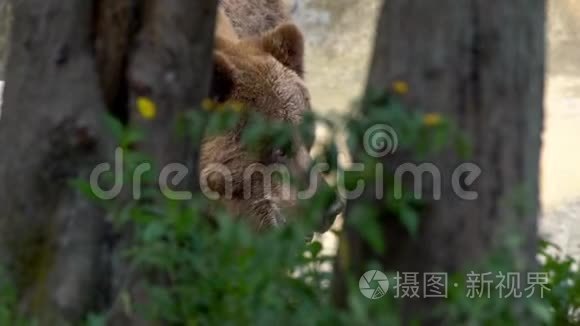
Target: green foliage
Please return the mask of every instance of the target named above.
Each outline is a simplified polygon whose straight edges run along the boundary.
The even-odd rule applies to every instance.
[[[557,325],[567,325],[569,324],[580,325],[580,279],[579,262],[573,258],[568,256],[562,256],[561,251],[557,246],[548,242],[544,241],[541,246],[539,255],[542,263],[542,270],[549,274],[549,282],[548,286],[550,290],[547,294],[546,301],[551,317],[550,324]]]
[[[134,230],[132,244],[123,254],[133,268],[147,276],[145,286],[148,300],[137,303],[124,288],[114,300],[120,302],[124,312],[171,325],[263,325],[277,323],[305,325],[366,325],[396,325],[401,323],[398,317],[398,302],[391,293],[378,300],[370,300],[363,296],[358,288],[360,275],[348,274],[344,276],[347,282],[343,300],[348,305],[339,308],[333,303],[332,290],[334,257],[324,256],[322,243],[305,241],[311,234],[314,224],[321,216],[333,190],[319,193],[299,210],[301,216],[285,227],[262,234],[253,233],[245,224],[236,221],[202,197],[185,202],[166,199],[154,185],[152,175],[146,175],[142,199],[138,201],[119,200],[102,204],[108,209],[118,230],[128,226]],[[550,275],[548,296],[525,301],[501,299],[495,294],[488,298],[465,298],[465,275],[449,275],[449,296],[443,311],[433,311],[449,324],[480,325],[518,325],[522,310],[532,324],[563,325],[577,322],[580,299],[580,281],[577,267],[571,258],[560,258],[542,249],[541,254],[545,262],[541,269]],[[380,96],[364,104],[368,107],[364,117],[349,117],[344,120],[351,150],[369,167],[378,163],[377,158],[365,154],[362,140],[367,130],[377,124],[386,124],[396,129],[401,150],[418,160],[449,151],[461,158],[469,157],[471,149],[468,139],[455,128],[452,122],[436,114],[411,113],[390,97]],[[291,147],[296,129],[280,123],[272,123],[257,115],[226,105],[212,110],[188,112],[177,127],[179,133],[199,143],[205,134],[223,134],[239,124],[247,125],[240,137],[247,148],[258,151],[273,138],[279,147]],[[396,218],[417,241],[424,201],[416,199],[406,188],[400,198],[394,195],[394,177],[388,174],[384,176],[385,196],[381,201],[358,202],[350,209],[349,224],[376,253],[381,254],[387,250],[381,218]],[[144,133],[126,128],[113,119],[107,117],[106,122],[124,152],[124,169],[129,172],[141,163],[150,161],[146,156],[133,150],[135,143],[144,138]],[[15,314],[17,294],[4,277],[0,277],[0,325],[27,325]],[[521,269],[510,250],[502,250],[480,270],[495,272]],[[313,140],[312,126],[319,122],[338,132],[343,128],[330,121],[309,114],[298,131],[307,144]],[[360,172],[350,172],[341,176],[347,188],[353,189],[359,181],[373,181],[377,176],[376,171],[368,169]],[[96,312],[86,317],[86,325],[107,325],[107,315]],[[330,163],[334,172],[337,168],[338,149],[331,145],[322,160]],[[78,180],[72,183],[82,192],[90,195],[90,186],[84,181]],[[381,269],[380,265],[366,262],[366,269]]]
[[[164,282],[150,281],[149,287],[153,299],[151,306],[141,310],[153,319],[179,323],[211,324],[222,323],[248,324],[255,322],[259,324],[272,323],[281,318],[298,322],[305,319],[315,311],[301,309],[307,306],[309,310],[321,305],[326,291],[320,285],[328,276],[315,271],[310,265],[320,264],[324,259],[320,254],[319,244],[305,245],[304,234],[297,228],[289,228],[258,237],[243,226],[220,214],[217,225],[210,224],[208,219],[200,214],[199,204],[183,205],[173,202],[167,202],[160,206],[141,205],[132,209],[130,218],[135,222],[137,239],[129,254],[140,269],[153,272],[162,271],[171,280],[169,288]],[[299,273],[301,277],[292,277],[291,273]]]
[[[355,217],[351,220],[351,224],[354,228],[370,245],[373,250],[378,253],[384,253],[385,249],[385,243],[379,221],[379,213],[376,208],[368,205],[357,205],[352,208],[351,215]]]
[[[7,272],[0,267],[0,325],[29,326],[35,324],[28,320],[18,312],[18,297],[16,289]]]
[[[449,288],[448,304],[443,311],[437,311],[445,319],[447,324],[478,325],[518,325],[524,323],[544,325],[580,325],[580,274],[578,270],[578,262],[570,257],[563,257],[555,246],[543,240],[539,253],[540,267],[538,272],[548,276],[548,280],[543,291],[537,291],[531,297],[523,293],[520,298],[505,295],[510,290],[497,288],[497,283],[493,283],[488,291],[485,287],[477,288],[477,291],[483,291],[483,296],[466,297],[466,290],[468,286],[464,275],[455,275],[450,279],[449,284],[458,284]],[[508,274],[519,270],[509,260],[509,255],[501,249],[493,255],[488,264],[479,269],[491,272],[490,277],[500,274],[507,277]],[[520,273],[522,285],[521,289],[526,287],[524,277],[526,273]]]
[[[205,198],[198,198],[188,203],[171,201],[162,197],[159,193],[153,192],[154,196],[145,201],[136,202],[115,211],[115,223],[120,226],[130,222],[135,230],[133,246],[127,250],[126,257],[134,264],[135,268],[150,275],[165,275],[160,280],[154,277],[148,278],[147,291],[151,298],[146,306],[139,306],[131,302],[125,291],[121,291],[119,300],[125,303],[126,311],[144,316],[148,319],[168,322],[172,324],[205,325],[271,324],[281,320],[286,323],[312,325],[338,323],[366,323],[393,316],[381,316],[379,307],[366,304],[357,298],[357,312],[336,310],[330,301],[329,286],[332,274],[323,270],[321,266],[331,263],[331,257],[322,256],[322,245],[317,242],[304,242],[309,227],[307,218],[304,223],[293,223],[287,227],[257,236],[244,224],[238,223],[224,213],[214,213],[215,220],[203,214],[208,204]],[[103,316],[92,315],[88,323],[92,325],[99,325]]]

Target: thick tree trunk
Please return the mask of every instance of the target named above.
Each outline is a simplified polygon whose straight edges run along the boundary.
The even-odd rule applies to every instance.
[[[453,150],[428,159],[441,170],[443,188],[441,200],[428,202],[421,219],[418,237],[414,240],[396,218],[383,211],[381,222],[387,250],[383,255],[374,254],[351,227],[348,221],[358,217],[347,214],[347,230],[341,243],[341,258],[350,255],[349,263],[339,257],[339,275],[335,285],[338,301],[345,287],[341,276],[345,269],[362,273],[363,263],[372,257],[380,260],[385,271],[416,272],[460,272],[480,265],[503,241],[507,227],[522,239],[517,258],[528,264],[533,262],[536,245],[536,217],[538,210],[538,166],[541,141],[545,45],[544,34],[545,0],[492,1],[484,0],[457,1],[389,0],[384,3],[378,28],[375,52],[368,83],[368,90],[384,90],[398,80],[409,84],[409,92],[402,97],[407,108],[426,113],[438,113],[450,119],[471,141],[474,150],[471,161],[481,168],[482,174],[469,190],[478,192],[478,200],[462,200],[454,192],[450,181],[453,170],[463,161]],[[433,300],[401,300],[403,316],[407,320],[428,316],[432,309]],[[385,165],[391,172],[409,157],[401,152],[384,158]],[[349,204],[350,208],[361,202],[375,202],[378,207],[382,204],[369,196]],[[432,197],[432,189],[426,189],[425,198]],[[524,189],[526,196],[513,201]],[[526,205],[525,211],[517,208]]]
[[[186,164],[195,177],[197,155],[190,142],[177,137],[173,131],[180,112],[195,107],[206,94],[209,77],[216,1],[160,0],[141,1],[123,0],[78,1],[74,0],[22,0],[13,2],[14,24],[3,109],[0,124],[0,262],[8,267],[21,295],[21,309],[34,315],[42,325],[76,324],[90,311],[102,311],[108,309],[116,290],[113,283],[124,271],[111,268],[111,257],[115,256],[116,244],[111,241],[110,229],[103,212],[69,185],[70,179],[86,178],[97,164],[112,160],[114,143],[99,123],[108,110],[126,122],[140,125],[149,131],[148,138],[141,146],[159,165],[169,161]],[[136,96],[148,96],[158,105],[156,119],[144,121],[128,111]],[[189,190],[198,183],[194,179],[188,185]]]
[[[211,53],[213,46],[214,29],[217,4],[216,0],[154,0],[146,4],[143,28],[138,36],[136,49],[130,65],[129,75],[132,98],[136,96],[148,96],[154,100],[159,110],[157,118],[152,120],[144,120],[139,117],[136,110],[131,111],[132,122],[150,132],[149,143],[143,144],[142,149],[156,159],[159,166],[169,163],[184,163],[190,170],[187,188],[192,189],[199,186],[197,179],[197,155],[191,151],[191,144],[181,139],[177,139],[176,130],[178,119],[183,118],[181,113],[198,105],[208,93],[212,68]]]
[[[5,68],[8,54],[9,50],[9,43],[10,27],[12,23],[12,12],[10,2],[7,0],[0,0],[0,80],[4,81],[5,77]]]

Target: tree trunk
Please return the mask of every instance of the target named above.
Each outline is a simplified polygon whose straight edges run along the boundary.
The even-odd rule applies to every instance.
[[[12,15],[10,3],[8,0],[0,0],[0,80],[4,81],[5,77],[5,68],[8,54],[9,50],[9,43],[10,27],[12,23]],[[0,112],[1,115],[1,109]]]
[[[362,275],[365,262],[372,258],[379,259],[385,271],[459,273],[484,263],[505,240],[507,229],[522,239],[515,258],[532,267],[536,249],[536,218],[538,210],[538,170],[541,141],[544,75],[545,42],[544,38],[545,0],[487,1],[482,0],[458,1],[387,0],[382,9],[368,85],[369,90],[383,90],[400,81],[409,84],[409,92],[401,97],[406,108],[424,113],[437,113],[451,120],[471,141],[473,154],[469,161],[481,167],[482,175],[469,189],[478,193],[477,200],[464,200],[455,195],[450,181],[453,171],[463,161],[457,152],[449,151],[428,158],[442,172],[442,200],[428,200],[421,217],[418,236],[414,239],[399,222],[383,209],[381,224],[387,248],[384,254],[374,253],[352,227],[352,208],[347,213],[346,231],[341,242],[335,287],[336,299],[340,302],[345,290],[344,272],[350,270]],[[403,317],[407,322],[414,318],[427,318],[433,311],[434,299],[400,299]],[[384,157],[385,170],[392,172],[409,157],[404,152]],[[360,203],[373,203],[379,208],[382,204],[371,193],[349,204],[351,208]],[[524,203],[509,201],[521,194],[526,194]],[[431,189],[425,189],[424,198],[433,197]]]
[[[13,2],[14,25],[0,128],[0,263],[8,267],[19,291],[22,310],[35,316],[41,325],[77,324],[90,311],[107,311],[118,289],[114,283],[124,271],[113,269],[111,260],[118,248],[103,211],[70,186],[69,181],[76,178],[86,179],[96,164],[112,161],[114,143],[100,123],[107,110],[127,123],[141,126],[149,132],[147,140],[139,146],[160,165],[170,161],[185,164],[196,174],[197,154],[190,141],[177,137],[173,131],[181,112],[195,107],[206,96],[208,87],[216,1],[160,0],[139,1],[127,0],[21,0]],[[141,119],[129,111],[137,96],[147,96],[157,104],[157,116],[152,120]],[[193,190],[196,180],[192,180],[187,187]]]

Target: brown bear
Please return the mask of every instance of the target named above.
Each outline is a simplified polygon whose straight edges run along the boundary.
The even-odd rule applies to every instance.
[[[298,27],[292,23],[282,0],[222,0],[219,7],[216,28],[214,55],[214,69],[211,94],[212,99],[221,103],[231,101],[242,104],[247,109],[255,110],[268,119],[287,122],[296,125],[300,124],[304,113],[310,110],[309,92],[303,81],[304,38]],[[231,130],[224,134],[206,138],[202,147],[200,164],[202,185],[216,193],[232,215],[247,220],[254,229],[260,231],[285,224],[287,213],[297,205],[297,191],[287,184],[264,175],[273,171],[267,168],[274,166],[285,167],[292,177],[312,183],[312,176],[317,187],[328,187],[319,173],[310,173],[311,159],[306,145],[296,136],[290,150],[274,147],[272,141],[257,153],[245,149],[240,140],[240,130]],[[321,216],[321,231],[329,227],[340,207],[339,201],[332,199],[327,216]]]

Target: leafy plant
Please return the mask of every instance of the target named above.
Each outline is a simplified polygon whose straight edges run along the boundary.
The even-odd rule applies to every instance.
[[[539,254],[542,270],[548,274],[549,278],[548,286],[551,290],[547,293],[546,302],[550,308],[552,316],[551,323],[554,325],[567,325],[569,324],[580,325],[580,278],[579,263],[574,258],[567,256],[563,256],[559,247],[547,241],[543,241],[541,245]]]
[[[28,326],[34,324],[33,322],[27,319],[19,313],[17,305],[18,301],[18,294],[6,271],[0,267],[0,325]]]
[[[141,200],[122,200],[104,203],[117,229],[121,230],[129,225],[133,231],[132,243],[123,254],[125,259],[145,276],[145,288],[149,299],[144,302],[133,302],[126,288],[114,300],[121,303],[124,312],[171,325],[215,325],[273,324],[277,323],[307,325],[356,324],[400,324],[397,301],[391,293],[380,300],[370,300],[361,295],[359,284],[360,275],[347,275],[346,307],[337,307],[332,300],[333,257],[324,255],[322,243],[305,241],[324,208],[328,194],[320,193],[301,208],[303,216],[287,226],[259,235],[227,215],[204,197],[198,196],[188,202],[167,200],[147,175]],[[558,325],[577,324],[580,304],[580,276],[576,262],[571,258],[553,254],[553,246],[545,244],[540,253],[543,263],[540,268],[549,275],[547,296],[524,302],[498,298],[465,298],[465,275],[450,275],[449,285],[457,283],[457,287],[450,286],[445,311],[435,311],[451,324],[480,325],[517,325],[518,308],[528,314],[532,323]],[[395,98],[382,94],[365,102],[367,109],[365,116],[345,117],[340,124],[309,114],[299,131],[307,142],[313,138],[311,125],[321,122],[336,132],[346,126],[352,153],[358,153],[367,167],[378,163],[376,156],[366,155],[361,141],[368,129],[377,124],[393,125],[400,140],[399,147],[418,159],[452,149],[461,158],[469,157],[471,150],[469,142],[454,126],[452,122],[437,114],[419,114],[406,111]],[[267,123],[262,117],[245,111],[235,104],[221,106],[206,102],[207,110],[187,112],[177,131],[199,142],[205,133],[218,134],[234,127],[243,121],[247,126],[241,136],[243,143],[250,148],[259,149],[260,143],[273,137],[280,142],[278,146],[290,146],[295,130],[290,126],[280,123]],[[403,187],[403,196],[394,196],[393,187],[386,186],[383,206],[361,202],[350,209],[349,222],[374,251],[380,254],[388,249],[379,226],[382,209],[397,218],[412,236],[418,236],[421,211],[424,203]],[[106,121],[125,156],[125,170],[130,171],[149,158],[134,150],[135,143],[147,136],[142,132],[129,129],[109,117]],[[6,277],[0,272],[0,325],[30,325],[17,315],[17,294]],[[508,271],[516,267],[510,250],[500,250],[485,269],[492,271]],[[352,188],[361,180],[369,181],[376,177],[374,170],[338,174],[347,188]],[[96,312],[87,317],[87,326],[107,325],[107,315]],[[321,160],[329,162],[333,170],[338,170],[336,146],[332,145]],[[89,196],[91,187],[82,179],[72,183]],[[381,269],[378,265],[366,261],[368,269]],[[393,185],[393,176],[387,175],[385,184]]]

